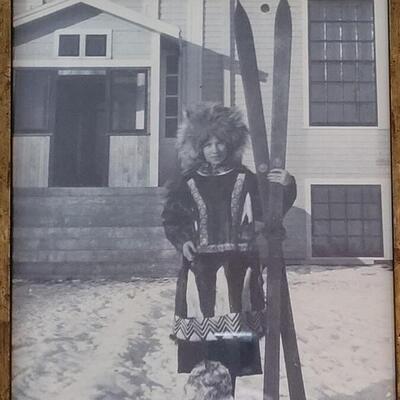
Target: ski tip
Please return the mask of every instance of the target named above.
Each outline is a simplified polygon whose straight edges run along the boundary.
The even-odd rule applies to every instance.
[[[285,11],[289,10],[290,12],[290,6],[288,2],[288,0],[280,0],[277,9],[277,14],[280,11]]]
[[[245,11],[240,1],[238,0],[236,2],[235,14],[241,13],[245,12]]]
[[[286,26],[291,28],[292,23],[291,18],[291,12],[288,0],[280,0],[277,8],[276,15],[276,20],[279,20],[283,22]]]
[[[243,30],[244,25],[245,26],[249,26],[250,22],[247,14],[244,8],[240,2],[241,1],[237,0],[236,4],[236,8],[234,14],[235,28],[235,32]]]

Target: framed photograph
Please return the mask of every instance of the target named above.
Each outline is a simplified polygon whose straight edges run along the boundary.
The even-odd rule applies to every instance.
[[[0,213],[2,234],[0,305],[4,354],[1,399],[14,399],[156,400],[171,397],[187,400],[269,399],[324,400],[396,399],[394,302],[397,196],[398,35],[399,1],[367,0],[13,0],[11,22],[6,2],[2,5],[3,39],[12,49],[12,68],[2,59],[2,87],[13,96],[2,108],[2,200]],[[11,149],[12,171],[6,173]],[[7,222],[12,209],[11,234]],[[12,104],[11,121],[6,115]]]

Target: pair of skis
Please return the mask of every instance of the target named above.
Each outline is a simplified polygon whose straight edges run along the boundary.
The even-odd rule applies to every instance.
[[[261,261],[263,265],[268,265],[267,274],[267,313],[265,347],[264,385],[264,400],[279,400],[280,362],[280,336],[282,340],[290,396],[291,400],[305,400],[305,393],[297,344],[282,246],[284,235],[282,231],[283,209],[283,186],[277,183],[268,183],[267,179],[268,171],[273,168],[285,168],[291,53],[292,29],[290,7],[286,0],[280,0],[275,17],[273,85],[271,140],[271,156],[269,157],[266,128],[263,110],[254,40],[251,25],[246,12],[238,0],[234,20],[236,41],[240,67],[243,82],[247,112],[260,196],[262,200],[264,221],[268,231],[265,246],[260,246]],[[262,250],[268,246],[268,255]]]

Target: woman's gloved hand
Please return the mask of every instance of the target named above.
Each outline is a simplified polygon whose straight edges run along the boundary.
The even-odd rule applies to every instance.
[[[292,177],[288,171],[283,169],[277,168],[273,168],[275,169],[270,170],[267,176],[267,178],[269,182],[278,183],[284,186],[286,186],[290,184],[292,180]]]
[[[183,246],[182,251],[185,258],[189,261],[193,261],[194,257],[194,256],[197,251],[195,244],[191,241],[188,241],[183,244]]]

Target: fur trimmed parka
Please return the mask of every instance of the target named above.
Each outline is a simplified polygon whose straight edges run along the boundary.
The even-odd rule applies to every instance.
[[[189,241],[193,242],[197,250],[193,261],[189,262],[184,256],[177,284],[174,324],[172,336],[178,343],[178,372],[189,372],[193,366],[204,359],[214,359],[225,364],[235,376],[261,373],[258,339],[263,335],[263,316],[265,309],[262,272],[256,245],[255,222],[262,219],[256,176],[241,164],[242,153],[247,142],[248,132],[239,111],[216,104],[204,103],[188,112],[178,134],[178,150],[184,172],[180,182],[169,191],[162,217],[166,236],[178,251],[182,252],[182,246]],[[226,159],[217,168],[206,164],[201,147],[213,136],[224,142],[228,150]],[[285,187],[284,204],[285,212],[291,207],[296,196],[296,186],[293,178],[292,183]],[[226,359],[226,350],[232,346],[237,349]],[[244,359],[241,352],[245,347],[249,353]],[[222,352],[216,350],[224,348]]]

